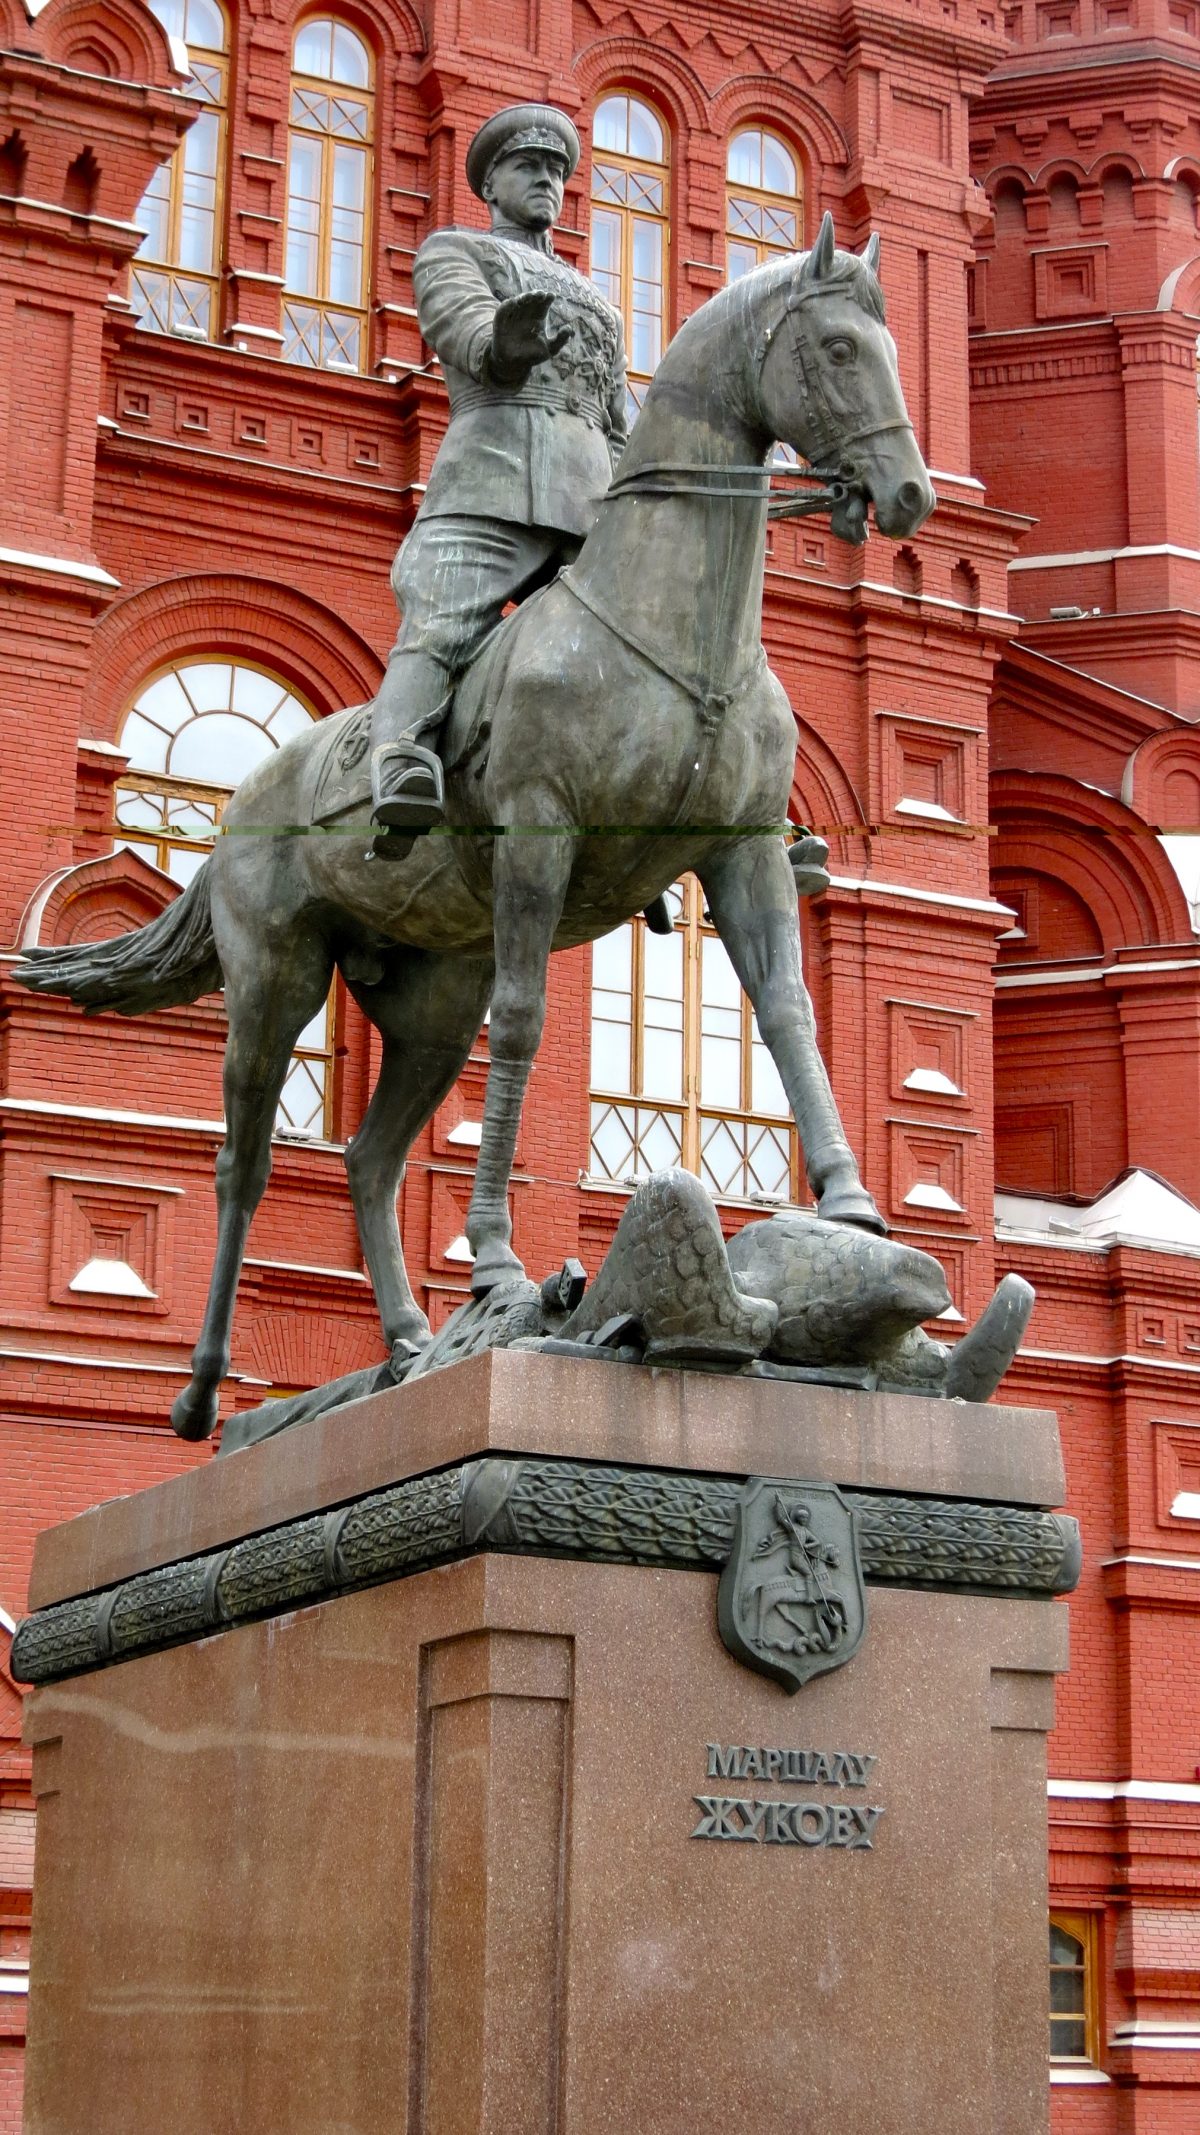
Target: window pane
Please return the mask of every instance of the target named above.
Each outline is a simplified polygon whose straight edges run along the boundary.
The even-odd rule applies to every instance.
[[[762,177],[760,182],[763,189],[787,196],[793,196],[796,191],[796,172],[793,158],[780,141],[765,134],[762,138]]]
[[[221,11],[212,0],[186,0],[185,19],[183,34],[186,42],[211,51],[224,51],[227,43],[225,20]]]
[[[1050,1979],[1051,1993],[1050,2004],[1053,2012],[1065,2014],[1084,2014],[1084,1974],[1082,1969],[1066,1970],[1052,1970]]]
[[[332,79],[333,24],[329,19],[317,18],[303,24],[297,35],[294,50],[295,72],[321,79]]]
[[[1052,2018],[1050,2024],[1050,2048],[1052,2056],[1060,2058],[1087,2059],[1085,2019]]]
[[[705,1104],[736,1111],[741,1105],[740,1083],[741,1063],[740,1039],[718,1038],[707,1036],[701,1039],[700,1088]]]
[[[296,1040],[295,1050],[322,1051],[327,1048],[329,1041],[329,1021],[330,1005],[327,1001],[301,1032]]]
[[[277,711],[282,700],[293,701],[277,680],[248,667],[237,667],[234,672],[231,695],[232,708],[264,723]]]
[[[638,1109],[638,1157],[637,1170],[640,1175],[647,1175],[653,1171],[671,1168],[678,1164],[681,1152],[681,1126],[678,1117],[672,1114]]]
[[[193,123],[182,145],[185,170],[193,182],[202,177],[214,182],[207,197],[213,197],[217,170],[220,132],[219,119],[211,110],[205,110]]]
[[[660,223],[638,218],[633,221],[633,272],[635,279],[635,304],[637,300],[636,284],[640,282],[657,292],[661,286],[663,255],[663,227]]]
[[[631,927],[626,925],[597,940],[592,947],[593,985],[615,990],[628,990],[631,983],[633,933]]]
[[[592,1105],[591,1156],[602,1176],[615,1179],[623,1177],[630,1166],[634,1145],[628,1109],[602,1105]]]
[[[660,358],[662,344],[661,327],[659,318],[642,313],[634,315],[629,359],[631,368],[638,373],[647,374],[655,369]]]
[[[728,281],[733,282],[755,269],[758,264],[757,253],[753,248],[731,242],[727,249],[727,265]]]
[[[757,1035],[757,1025],[752,1025],[753,1033],[751,1056],[751,1107],[756,1113],[783,1118],[790,1117],[790,1109],[779,1073],[769,1052]]]
[[[736,135],[730,142],[727,157],[727,176],[732,183],[758,188],[762,187],[762,134],[754,130],[747,130]]]
[[[629,1092],[630,1086],[630,1026],[626,1023],[604,1020],[594,1010],[592,1026],[591,1063],[591,1083],[594,1088],[619,1093]]]
[[[342,23],[333,26],[332,63],[331,78],[337,82],[366,88],[370,82],[370,64],[367,49],[360,39]]]
[[[306,731],[312,722],[311,715],[294,697],[287,694],[267,724],[272,738],[279,747]],[[249,710],[249,705],[239,704],[238,709]]]
[[[138,791],[117,792],[115,807],[115,820],[124,828],[161,829],[163,820],[163,810],[161,802],[153,795]]]
[[[614,96],[606,99],[598,106],[593,123],[593,142],[595,147],[623,154],[628,151],[628,97]]]
[[[648,1027],[643,1034],[643,1063],[642,1089],[645,1096],[679,1101],[682,1095],[683,1035]]]
[[[165,262],[169,254],[169,169],[155,175],[136,212],[136,225],[146,234],[138,256]]]
[[[1082,1942],[1052,1920],[1049,1930],[1049,1955],[1051,1965],[1069,1965],[1082,1968],[1084,1961],[1084,1948]]]
[[[136,854],[150,865],[157,867],[159,863],[157,845],[125,837],[116,837],[113,846],[114,851],[127,850]]]
[[[645,105],[633,99],[628,99],[628,154],[657,163],[665,161],[663,130],[655,114]]]
[[[187,885],[207,859],[207,850],[202,847],[192,849],[179,845],[172,845],[167,848],[165,856],[166,871],[181,885]]]
[[[231,788],[270,752],[270,742],[261,727],[235,714],[218,712],[203,715],[188,724],[175,739],[169,761],[171,776],[199,780]]]
[[[193,662],[179,669],[179,678],[190,701],[192,712],[225,709],[230,705],[234,671],[231,663],[219,662]]]

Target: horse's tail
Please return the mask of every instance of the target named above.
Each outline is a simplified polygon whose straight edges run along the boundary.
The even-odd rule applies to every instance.
[[[12,973],[17,982],[35,992],[64,994],[83,1006],[87,1014],[110,1011],[129,1016],[192,1002],[219,989],[223,980],[212,927],[210,869],[207,860],[176,899],[157,917],[138,930],[107,940],[64,947],[36,947],[26,950]]]

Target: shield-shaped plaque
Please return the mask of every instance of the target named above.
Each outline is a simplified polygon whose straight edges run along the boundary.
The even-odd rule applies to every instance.
[[[772,1676],[791,1694],[817,1674],[841,1667],[856,1652],[866,1629],[866,1602],[854,1513],[833,1485],[753,1476],[744,1485],[735,1515],[732,1549],[718,1584],[719,1633],[730,1652],[750,1667]]]

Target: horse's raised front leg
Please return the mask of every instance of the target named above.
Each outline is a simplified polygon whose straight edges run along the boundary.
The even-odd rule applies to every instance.
[[[394,953],[378,985],[351,985],[356,1000],[383,1036],[383,1054],[374,1092],[361,1126],[346,1150],[345,1159],[360,1237],[387,1344],[423,1345],[429,1338],[429,1324],[413,1294],[405,1267],[396,1213],[396,1198],[411,1142],[454,1084],[468,1057],[487,1008],[492,978],[492,959],[436,957],[412,948]]]
[[[861,1178],[843,1128],[817,1042],[811,1001],[803,977],[795,881],[783,840],[763,837],[733,842],[700,869],[702,885],[717,929],[757,1016],[760,1033],[778,1069],[799,1132],[807,1176],[821,1216],[881,1232],[887,1228]]]
[[[496,970],[489,1035],[490,1059],[479,1160],[465,1231],[474,1255],[472,1290],[479,1296],[524,1268],[510,1246],[512,1227],[508,1203],[510,1175],[525,1092],[544,1024],[547,967],[572,868],[573,842],[568,833],[515,831],[497,839],[493,872],[493,903]]]
[[[226,915],[219,937],[229,1027],[223,1068],[226,1138],[216,1162],[217,1244],[204,1320],[192,1358],[192,1377],[172,1406],[171,1421],[176,1434],[187,1440],[207,1439],[217,1423],[220,1384],[229,1368],[231,1331],[237,1287],[251,1219],[263,1195],[271,1167],[271,1137],[277,1104],[295,1040],[325,1001],[333,964],[324,947],[310,938],[281,941],[250,916],[233,926]]]

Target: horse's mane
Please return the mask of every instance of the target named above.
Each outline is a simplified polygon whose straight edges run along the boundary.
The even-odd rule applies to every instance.
[[[786,253],[722,288],[684,322],[665,352],[655,377],[674,377],[679,367],[694,368],[696,343],[704,345],[707,360],[730,370],[758,343],[765,329],[777,325],[782,308],[812,253]],[[828,270],[810,285],[815,290],[844,296],[882,325],[885,320],[884,296],[878,279],[865,257],[835,249]],[[646,401],[655,393],[653,380]]]

